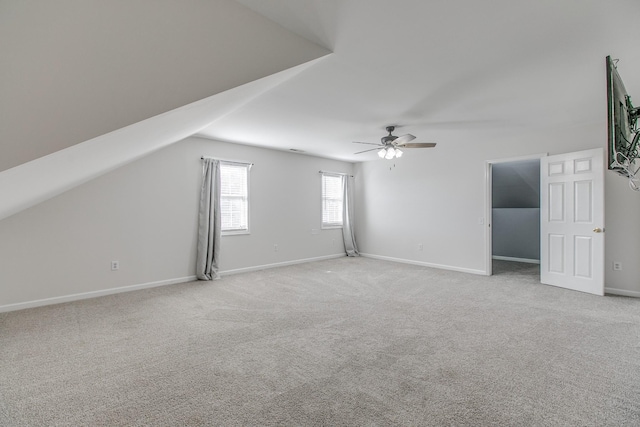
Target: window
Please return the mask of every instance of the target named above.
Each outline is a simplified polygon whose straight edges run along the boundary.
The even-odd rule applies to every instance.
[[[220,175],[221,185],[220,200],[221,222],[221,231],[225,234],[245,234],[249,232],[249,224],[248,217],[249,205],[248,188],[250,164],[224,162],[220,161]]]
[[[343,207],[343,175],[324,173],[322,175],[322,228],[333,228],[342,227]]]

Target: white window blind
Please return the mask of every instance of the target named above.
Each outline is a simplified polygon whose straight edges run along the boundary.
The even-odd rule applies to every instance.
[[[342,226],[343,208],[343,197],[342,182],[343,176],[334,174],[322,173],[322,228],[340,227]]]
[[[220,167],[221,188],[220,201],[222,232],[245,232],[249,230],[248,217],[249,203],[248,190],[249,172],[250,164],[244,164],[221,162]]]

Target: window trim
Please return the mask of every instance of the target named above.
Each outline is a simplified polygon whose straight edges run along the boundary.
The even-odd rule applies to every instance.
[[[246,162],[230,161],[224,160],[220,160],[220,166],[225,165],[244,166],[246,169],[247,178],[246,182],[247,186],[246,192],[247,208],[247,227],[240,229],[233,229],[225,230],[221,229],[221,236],[246,235],[251,234],[250,230],[251,220],[251,210],[250,208],[251,204],[250,200],[251,200],[250,188],[251,188],[250,182],[251,176],[250,172],[253,165],[253,163]],[[222,201],[222,193],[220,196]]]
[[[325,223],[323,218],[324,216],[325,206],[324,201],[325,203],[324,190],[324,181],[325,177],[329,177],[340,178],[341,182],[341,186],[344,185],[343,179],[345,179],[343,174],[337,173],[325,172],[321,172],[321,230],[338,229],[343,229],[343,222],[342,217],[339,223]],[[341,194],[341,202],[344,203],[343,197]]]

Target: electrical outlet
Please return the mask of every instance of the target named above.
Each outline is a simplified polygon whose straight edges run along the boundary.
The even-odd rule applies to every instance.
[[[116,271],[119,270],[119,261],[111,261],[111,269],[112,271]]]
[[[276,244],[274,244],[274,252],[278,252],[278,245]]]
[[[613,270],[617,271],[621,271],[622,269],[622,262],[618,261],[614,261],[613,264]]]
[[[423,244],[421,243],[420,242],[417,246],[417,250],[419,251],[423,251]]]

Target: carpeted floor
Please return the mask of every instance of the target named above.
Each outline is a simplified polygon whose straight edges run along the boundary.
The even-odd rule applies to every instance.
[[[225,277],[221,281],[188,283],[15,312],[0,314],[0,426],[112,426],[285,425],[308,426],[470,425],[477,426],[625,426],[640,425],[640,300],[622,297],[599,297],[541,285],[533,266],[508,267],[494,264],[495,276],[486,277],[360,258],[343,258]]]
[[[492,260],[492,274],[495,276],[506,276],[511,276],[516,279],[522,279],[529,284],[531,279],[538,283],[540,282],[540,265],[538,264],[517,262],[500,260]],[[525,277],[530,276],[532,277]]]

